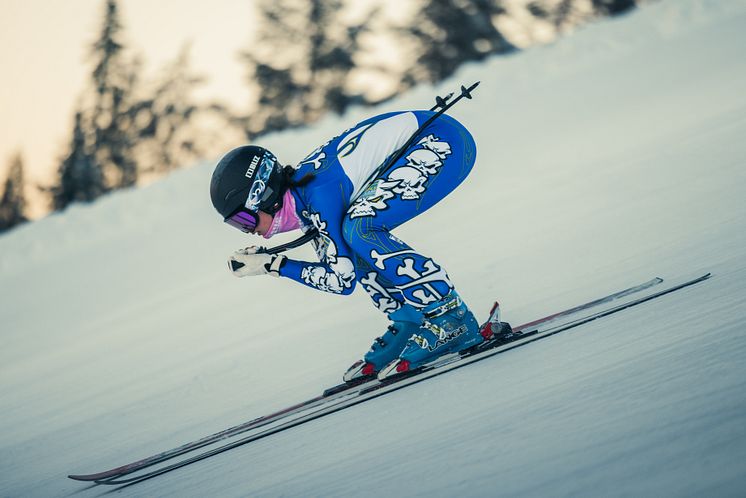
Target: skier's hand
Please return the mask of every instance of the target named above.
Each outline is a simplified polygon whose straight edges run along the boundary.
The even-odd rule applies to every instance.
[[[251,246],[236,251],[228,260],[228,267],[232,274],[238,277],[269,274],[276,277],[280,276],[279,272],[282,265],[287,258],[284,255],[259,253],[260,247],[256,246]]]

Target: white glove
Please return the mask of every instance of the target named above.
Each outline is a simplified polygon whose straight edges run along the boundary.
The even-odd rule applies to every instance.
[[[232,274],[239,277],[269,274],[276,277],[280,276],[279,272],[282,265],[287,258],[283,255],[275,254],[257,253],[261,248],[257,246],[250,246],[236,251],[228,260],[228,267]]]

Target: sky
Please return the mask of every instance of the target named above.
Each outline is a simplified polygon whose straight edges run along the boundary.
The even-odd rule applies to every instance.
[[[3,75],[3,83],[0,87],[0,179],[4,178],[12,155],[21,150],[26,168],[27,181],[46,183],[66,149],[76,101],[85,88],[91,69],[89,58],[91,44],[98,36],[104,10],[105,0],[0,0],[0,69]],[[206,2],[170,0],[118,0],[126,43],[144,56],[145,80],[167,62],[174,59],[185,42],[191,42],[192,68],[208,77],[207,83],[195,94],[199,97],[217,99],[239,110],[248,99],[243,70],[236,53],[248,45],[251,33],[252,2],[245,0],[213,0]]]
[[[0,0],[0,70],[4,80],[0,88],[0,181],[4,180],[12,157],[20,151],[24,162],[30,215],[34,218],[46,214],[46,200],[32,185],[50,185],[60,160],[67,151],[77,100],[85,90],[92,70],[90,58],[91,46],[98,37],[104,13],[105,0]],[[167,63],[175,59],[184,43],[191,43],[191,68],[207,78],[206,82],[194,94],[199,99],[221,102],[236,112],[244,112],[250,96],[244,68],[237,55],[252,42],[254,0],[214,0],[208,3],[191,0],[118,0],[126,45],[144,58],[143,80],[147,82]],[[511,15],[501,17],[500,28],[513,43],[521,47],[549,41],[554,35],[547,25],[530,16],[525,7],[527,0],[511,0],[506,3]],[[396,18],[406,17],[411,3],[390,0],[384,2]],[[351,14],[364,12],[370,2],[359,0],[352,4]],[[374,46],[389,60],[391,56],[379,39]]]
[[[4,80],[0,90],[0,179],[4,179],[12,155],[21,150],[28,180],[34,183],[47,182],[67,148],[76,101],[86,88],[91,70],[90,53],[93,42],[97,39],[103,18],[105,0],[0,0],[0,70]],[[184,43],[191,42],[191,68],[207,77],[207,83],[194,93],[197,97],[221,101],[240,113],[249,99],[244,68],[238,58],[238,52],[248,47],[252,37],[254,0],[214,0],[208,3],[191,0],[118,0],[126,44],[144,57],[144,81],[149,80],[161,66],[176,58]],[[518,46],[547,41],[552,37],[540,30],[545,27],[534,19],[528,20],[525,8],[511,8],[511,16],[504,16],[502,28]],[[383,1],[392,8],[395,18],[406,17],[413,2]],[[350,6],[352,13],[365,11],[371,2],[358,0]],[[523,5],[527,0],[512,0],[505,5]]]

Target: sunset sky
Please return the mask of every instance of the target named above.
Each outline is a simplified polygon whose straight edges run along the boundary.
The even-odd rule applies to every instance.
[[[98,36],[103,17],[105,0],[0,0],[0,67],[3,82],[0,88],[0,180],[4,179],[11,156],[18,150],[22,152],[28,181],[47,184],[67,146],[76,100],[87,84],[91,68],[89,57],[92,43]],[[245,0],[213,0],[206,2],[171,0],[119,0],[120,15],[123,23],[126,43],[144,56],[144,79],[154,75],[163,64],[175,58],[183,44],[190,40],[192,44],[192,68],[209,78],[197,96],[219,100],[240,110],[248,99],[244,70],[237,57],[237,52],[248,45],[251,34],[252,2]]]
[[[24,162],[30,214],[34,218],[45,212],[45,199],[33,185],[50,185],[61,159],[67,151],[77,100],[87,88],[92,70],[91,49],[102,27],[106,0],[0,0],[0,69],[2,76],[0,91],[0,182],[4,181],[13,155],[20,150]],[[250,98],[245,69],[237,54],[251,46],[255,26],[253,0],[214,0],[207,2],[192,0],[118,0],[126,47],[144,58],[142,81],[151,81],[165,64],[175,59],[186,42],[191,43],[191,69],[208,79],[194,94],[198,99],[221,102],[236,113],[247,112]],[[497,19],[499,29],[515,45],[522,48],[552,40],[556,34],[554,26],[533,16],[527,8],[529,0],[506,0],[505,4],[508,14]],[[418,3],[410,0],[356,0],[348,4],[346,15],[363,20],[373,3],[391,22],[398,23],[411,17]],[[381,67],[402,64],[386,36],[377,38],[368,46],[370,58]],[[373,88],[375,98],[386,97],[392,88],[375,75],[360,72],[352,81],[368,92]],[[590,2],[575,7],[579,14],[588,14]]]

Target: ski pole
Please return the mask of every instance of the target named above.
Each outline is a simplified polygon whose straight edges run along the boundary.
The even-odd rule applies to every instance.
[[[418,136],[423,131],[437,118],[443,114],[460,100],[463,98],[472,99],[471,92],[480,84],[479,80],[467,88],[461,85],[461,92],[456,98],[449,102],[454,92],[452,92],[443,98],[436,96],[436,105],[429,110],[432,111],[441,108],[420,126],[411,136],[405,144],[387,161],[376,169],[366,180],[362,185],[367,186],[380,174],[385,171],[398,160],[402,157],[407,150]],[[361,192],[365,191],[364,187]],[[355,200],[359,197],[359,193]]]
[[[436,103],[429,111],[438,111],[427,120],[415,131],[404,145],[387,161],[376,169],[366,180],[362,185],[367,185],[380,174],[401,158],[417,137],[423,131],[437,118],[443,114],[460,100],[463,98],[472,99],[471,92],[480,84],[480,80],[467,87],[461,85],[461,93],[452,101],[453,91],[444,97],[436,96]],[[308,242],[317,236],[319,231],[312,229],[299,238],[293,241],[271,248],[262,248],[257,252],[269,254],[278,254],[287,250],[301,246]],[[234,271],[245,265],[231,260],[231,267]]]
[[[257,253],[274,254],[278,254],[287,250],[301,246],[315,238],[318,234],[318,230],[314,228],[305,233],[305,234],[297,239],[275,247],[269,248],[261,248]]]

